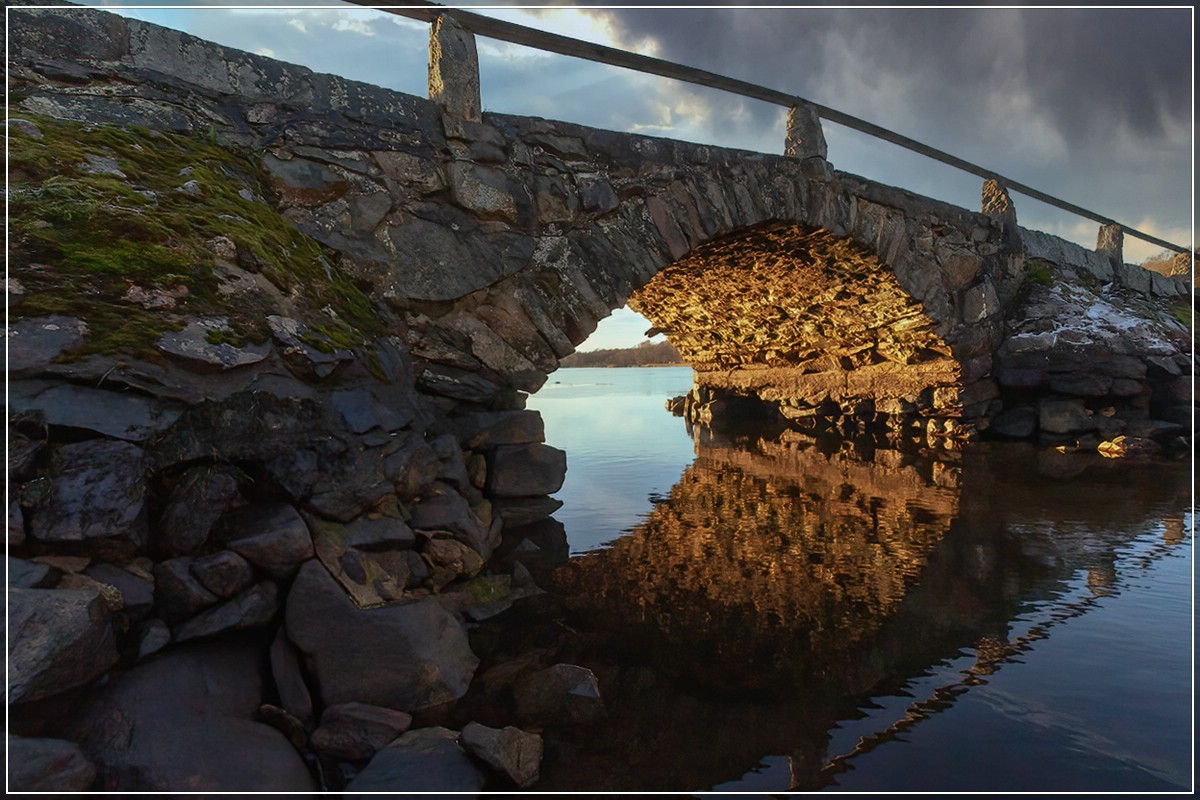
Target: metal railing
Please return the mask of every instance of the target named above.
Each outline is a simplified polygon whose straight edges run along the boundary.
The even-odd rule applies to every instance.
[[[957,157],[865,120],[791,94],[665,60],[547,32],[434,3],[416,0],[403,6],[379,6],[367,0],[344,0],[354,5],[367,6],[379,11],[431,23],[443,14],[450,13],[460,26],[473,34],[546,51],[669,78],[770,103],[787,108],[806,107],[814,111],[820,118],[869,135],[987,180],[994,180],[1007,189],[1101,224],[1118,228],[1125,234],[1178,253],[1191,253],[1191,249],[1167,241],[1041,191],[989,169]]]

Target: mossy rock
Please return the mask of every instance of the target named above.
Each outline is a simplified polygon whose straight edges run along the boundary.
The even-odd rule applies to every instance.
[[[68,357],[121,352],[152,359],[161,333],[182,328],[187,317],[218,314],[230,318],[227,343],[264,342],[268,337],[267,314],[284,314],[304,321],[318,335],[314,347],[363,350],[384,328],[367,295],[338,268],[337,254],[296,229],[271,205],[265,174],[252,155],[233,152],[208,139],[136,128],[68,121],[10,110],[10,116],[26,122],[9,123],[10,275],[21,289],[10,308],[13,318],[65,314],[87,322],[89,338]],[[228,282],[231,271],[255,276],[232,295]]]

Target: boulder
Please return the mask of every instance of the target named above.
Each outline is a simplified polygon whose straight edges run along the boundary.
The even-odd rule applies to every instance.
[[[415,542],[415,533],[401,517],[388,515],[362,517],[345,525],[345,542],[348,547],[367,549],[396,549],[412,547]]]
[[[305,522],[292,506],[285,504],[261,504],[235,510],[222,517],[228,547],[275,578],[284,579],[290,577],[302,562],[312,557],[314,553],[311,535]]]
[[[445,531],[468,543],[485,559],[489,557],[497,544],[490,536],[489,528],[480,521],[465,498],[447,487],[441,487],[445,489],[442,493],[423,499],[413,510],[412,527],[419,531]]]
[[[192,559],[186,556],[162,561],[154,567],[155,589],[155,606],[158,614],[169,623],[182,620],[218,602],[219,597],[206,589],[192,574],[191,567]]]
[[[357,447],[349,450],[319,473],[306,503],[323,516],[345,522],[350,521],[368,512],[377,504],[393,493],[394,485],[387,475],[387,457],[391,447]],[[402,446],[397,444],[393,445],[398,449]]]
[[[54,454],[53,490],[35,508],[28,532],[33,538],[46,542],[75,542],[116,539],[131,543],[136,547],[145,546],[147,531],[145,500],[146,457],[141,448],[125,442],[98,439],[60,446]]]
[[[13,704],[35,700],[83,685],[105,673],[118,661],[111,621],[112,603],[97,584],[77,589],[8,589],[8,704]]]
[[[461,743],[468,751],[495,769],[503,773],[519,788],[528,788],[538,780],[543,750],[543,745],[541,737],[512,726],[496,729],[473,722],[462,728]]]
[[[8,734],[7,739],[8,778],[7,787],[10,792],[79,792],[89,790],[96,774],[96,769],[76,743],[64,740],[48,738],[26,738]]]
[[[253,582],[253,570],[250,564],[241,556],[231,550],[223,550],[191,561],[190,568],[191,573],[204,588],[221,598],[229,598],[248,587]]]
[[[579,666],[560,663],[549,668],[524,676],[514,687],[517,718],[532,724],[543,725],[568,725],[594,722],[603,711],[597,679],[591,671]]]
[[[112,791],[193,792],[309,792],[314,789],[312,779],[299,754],[279,731],[255,721],[264,691],[259,667],[264,655],[260,647],[242,639],[227,639],[196,645],[180,646],[141,664],[82,701],[70,733],[99,768],[101,789]]]
[[[336,760],[355,762],[367,761],[378,751],[409,729],[412,723],[412,715],[380,706],[350,702],[328,707],[322,715],[320,725],[313,733],[311,739],[312,747],[320,756]]]
[[[357,798],[356,792],[458,792],[473,795],[482,790],[486,777],[473,763],[457,742],[458,733],[439,726],[409,731],[396,739],[377,753],[363,770],[345,789],[347,798]]]
[[[326,706],[347,702],[362,702],[405,711],[416,711],[450,702],[464,695],[479,661],[469,648],[465,631],[452,615],[430,599],[379,608],[359,609],[319,561],[311,560],[303,565],[288,596],[285,625],[289,639],[305,654],[318,684],[320,696]]]
[[[190,469],[172,490],[158,527],[159,535],[156,544],[159,551],[167,556],[188,555],[199,549],[208,539],[214,525],[222,514],[242,502],[237,481],[231,469],[207,466]]]
[[[47,564],[6,556],[7,587],[21,589],[44,588],[50,587],[56,579],[57,573]]]
[[[265,626],[272,620],[279,608],[277,588],[272,581],[264,581],[230,600],[207,610],[177,627],[173,634],[173,641],[180,642],[216,634],[224,631]]]
[[[504,445],[495,448],[488,471],[491,495],[498,497],[517,497],[553,494],[561,488],[566,474],[566,454],[561,450],[539,442],[520,445]]]

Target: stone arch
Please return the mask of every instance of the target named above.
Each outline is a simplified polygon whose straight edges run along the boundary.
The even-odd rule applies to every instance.
[[[586,340],[599,320],[632,300],[648,308],[661,274],[678,275],[717,253],[738,250],[753,263],[755,247],[780,262],[805,259],[814,246],[855,282],[838,289],[834,269],[823,280],[844,319],[854,315],[853,299],[868,291],[877,334],[872,342],[848,336],[821,378],[795,379],[815,372],[796,342],[765,356],[707,358],[700,347],[690,359],[714,388],[713,374],[726,373],[722,389],[751,394],[805,412],[832,400],[844,413],[870,399],[893,413],[972,419],[983,416],[996,390],[988,375],[1014,266],[1000,256],[1005,227],[995,220],[839,173],[806,174],[804,162],[533,120],[492,117],[514,154],[533,144],[547,164],[510,165],[504,178],[499,168],[459,167],[460,185],[450,196],[470,211],[472,195],[465,187],[491,181],[528,207],[527,261],[521,268],[455,302],[454,307],[423,326],[412,340],[416,356],[430,355],[435,392],[442,393],[456,381],[486,380],[521,391],[535,391],[563,358]],[[487,400],[480,391],[467,390],[464,399]]]
[[[914,415],[956,395],[962,371],[950,345],[937,332],[940,324],[901,286],[894,273],[873,253],[847,236],[836,236],[823,229],[791,223],[767,223],[703,244],[661,271],[631,296],[630,304],[667,336],[696,371],[696,386],[702,392],[757,396],[794,421],[815,416]]]

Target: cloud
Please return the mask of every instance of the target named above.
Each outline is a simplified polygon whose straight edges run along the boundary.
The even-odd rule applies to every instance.
[[[591,9],[587,13],[608,19],[617,42],[652,39],[663,58],[790,92],[876,123],[1122,221],[1149,219],[1162,229],[1188,230],[1191,220],[1192,128],[1191,19],[1189,9],[996,9],[725,8],[684,10],[683,9]],[[874,147],[827,123],[834,166],[968,205],[978,202],[978,180],[942,177],[943,167],[888,146]],[[707,100],[708,111],[694,110],[697,125],[762,141],[773,118],[769,108],[739,108],[735,103]],[[1017,197],[1024,224],[1048,220],[1039,204]],[[676,113],[677,129],[689,123]]]

